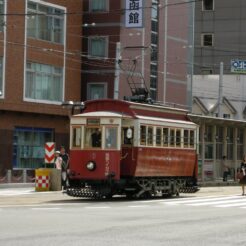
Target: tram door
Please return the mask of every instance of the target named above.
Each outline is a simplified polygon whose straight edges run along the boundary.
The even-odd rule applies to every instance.
[[[134,171],[132,170],[134,159],[134,150],[133,146],[134,140],[134,128],[132,127],[122,127],[121,146],[121,175],[126,176],[131,175]]]

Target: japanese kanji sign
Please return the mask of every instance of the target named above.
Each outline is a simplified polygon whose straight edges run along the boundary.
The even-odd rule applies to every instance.
[[[138,28],[143,26],[143,0],[126,0],[125,20],[125,26],[127,27]]]

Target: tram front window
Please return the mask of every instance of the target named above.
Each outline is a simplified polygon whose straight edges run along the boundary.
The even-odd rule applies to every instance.
[[[101,130],[102,129],[98,128],[92,127],[94,128],[86,128],[85,135],[85,147],[88,148],[94,147],[96,148],[100,148],[101,146]]]
[[[105,130],[105,145],[106,149],[117,149],[117,127],[106,127]]]

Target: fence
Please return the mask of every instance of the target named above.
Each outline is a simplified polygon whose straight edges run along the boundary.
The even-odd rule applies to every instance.
[[[31,169],[16,169],[12,170],[5,170],[0,172],[0,183],[31,183],[35,182],[35,170]]]

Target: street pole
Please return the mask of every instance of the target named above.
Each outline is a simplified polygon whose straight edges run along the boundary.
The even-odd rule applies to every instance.
[[[115,67],[115,71],[114,88],[114,99],[119,99],[119,82],[120,70],[119,63],[121,51],[121,46],[120,42],[117,42],[116,47],[116,52]]]
[[[166,83],[167,77],[167,30],[168,24],[167,26],[168,15],[167,17],[168,13],[168,0],[165,0],[165,4],[164,19],[165,24],[164,22],[165,27],[164,36],[164,73],[163,90],[163,102],[165,105],[166,101],[166,93],[167,81]]]
[[[223,62],[221,62],[220,65],[220,69],[219,84],[219,94],[218,98],[219,96],[218,101],[218,117],[221,118],[222,118],[222,114],[221,110],[222,106],[223,88]]]

